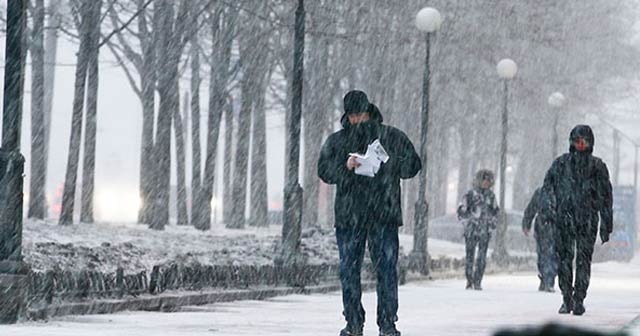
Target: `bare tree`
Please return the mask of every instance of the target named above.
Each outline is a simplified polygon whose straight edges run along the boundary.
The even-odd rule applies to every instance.
[[[99,48],[98,43],[100,35],[100,9],[102,4],[102,0],[97,0],[94,5],[97,9],[94,8],[94,20],[90,28],[91,40],[88,68],[88,73],[87,102],[85,124],[82,187],[81,204],[81,221],[85,223],[94,223],[93,207],[95,179],[95,167],[97,124],[97,107],[99,74]]]
[[[186,173],[185,169],[186,169],[185,134],[185,129],[180,112],[179,105],[178,108],[174,109],[173,120],[175,140],[176,160],[177,184],[177,225],[189,225],[189,219],[187,207]],[[179,91],[179,78],[175,78],[174,90]]]
[[[268,226],[268,198],[267,189],[268,185],[267,176],[266,158],[267,148],[266,125],[266,108],[265,99],[267,84],[270,79],[272,70],[263,65],[261,73],[257,74],[255,87],[256,91],[256,96],[253,109],[252,122],[253,135],[251,147],[252,151],[251,156],[251,200],[250,225],[257,226]],[[265,55],[257,56],[265,60],[266,65],[270,63],[270,57]],[[264,46],[261,50],[268,50]]]
[[[158,114],[155,141],[153,148],[153,163],[156,165],[153,170],[152,184],[150,190],[150,198],[152,202],[152,209],[149,227],[156,230],[163,230],[169,220],[169,195],[171,166],[170,143],[172,119],[179,108],[179,92],[176,84],[179,77],[179,64],[182,52],[188,40],[187,27],[187,20],[189,16],[189,10],[193,4],[185,0],[180,1],[176,14],[173,2],[166,0],[158,0],[155,4],[155,13],[161,16],[159,20],[157,45],[158,49],[158,58],[156,66],[160,102]]]
[[[30,47],[32,63],[31,70],[32,75],[31,88],[31,167],[30,190],[28,217],[31,218],[44,219],[46,215],[46,200],[45,196],[46,180],[46,149],[45,142],[47,138],[45,131],[44,93],[45,79],[45,69],[44,32],[45,10],[44,0],[35,0],[33,7],[33,27],[31,33],[31,43]]]
[[[191,114],[192,158],[191,206],[191,210],[192,218],[199,209],[198,194],[202,185],[201,176],[202,169],[201,148],[200,121],[200,90],[201,80],[200,73],[201,69],[200,58],[200,46],[198,36],[199,20],[192,19],[190,30],[190,34],[191,38],[190,42],[191,64],[191,102],[190,106]]]
[[[197,201],[199,205],[194,213],[195,217],[194,226],[201,230],[209,230],[211,221],[211,203],[213,196],[213,189],[216,167],[216,156],[221,120],[226,98],[226,88],[230,73],[231,52],[238,12],[237,8],[229,7],[223,10],[217,10],[211,21],[212,37],[212,46],[210,70],[208,114],[207,127],[207,138],[204,174],[200,196]]]
[[[82,0],[79,6],[79,22],[80,42],[76,69],[73,108],[71,130],[68,159],[62,201],[62,207],[59,222],[62,225],[71,225],[73,222],[73,218],[80,149],[85,94],[87,73],[92,51],[92,46],[98,46],[91,41],[95,37],[92,33],[92,27],[99,24],[100,16],[101,0],[96,1],[92,0]]]
[[[225,158],[223,168],[223,204],[222,208],[223,214],[223,222],[228,222],[231,220],[232,198],[232,168],[233,160],[231,160],[232,154],[234,151],[233,141],[234,125],[234,117],[233,102],[231,96],[229,96],[229,100],[225,106],[224,110],[225,126],[224,156]]]

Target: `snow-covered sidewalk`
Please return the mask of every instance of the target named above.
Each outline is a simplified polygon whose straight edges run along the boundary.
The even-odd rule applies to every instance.
[[[581,317],[556,314],[561,300],[559,293],[552,294],[538,292],[536,274],[501,275],[489,276],[484,281],[484,291],[465,291],[463,280],[446,280],[415,283],[400,287],[399,329],[406,335],[490,335],[499,328],[533,326],[552,321],[581,327],[609,331],[618,330],[640,315],[640,258],[636,258],[631,264],[608,263],[594,265],[591,287],[586,301],[587,313]],[[186,307],[177,313],[129,312],[112,315],[65,317],[46,322],[32,322],[11,326],[0,326],[0,335],[25,336],[74,336],[78,335],[109,336],[160,335],[167,336],[190,335],[203,335],[233,336],[242,335],[282,335],[329,336],[336,335],[343,324],[341,313],[341,300],[338,292],[325,295],[294,295],[262,301],[244,301],[217,304],[200,307]],[[365,335],[376,335],[375,316],[375,293],[366,293],[363,299],[368,319],[365,329]],[[640,330],[636,330],[633,335],[640,335]]]

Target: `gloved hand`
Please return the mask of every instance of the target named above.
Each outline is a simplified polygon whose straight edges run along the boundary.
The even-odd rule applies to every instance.
[[[603,244],[609,241],[609,239],[610,233],[605,230],[600,230],[600,236],[602,244]]]

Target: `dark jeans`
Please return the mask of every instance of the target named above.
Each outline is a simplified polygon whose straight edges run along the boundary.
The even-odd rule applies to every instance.
[[[336,234],[340,259],[340,277],[342,289],[343,313],[348,324],[354,326],[362,325],[365,320],[365,312],[361,302],[362,291],[361,286],[361,269],[365,251],[365,243],[368,243],[369,252],[377,277],[377,324],[382,330],[394,327],[397,319],[398,301],[398,276],[396,267],[398,258],[399,241],[398,236],[398,229],[397,225],[379,224],[373,224],[367,227],[363,226],[336,228]]]
[[[558,282],[564,299],[567,300],[573,298],[576,302],[581,302],[585,299],[590,280],[592,255],[594,250],[594,245],[596,237],[586,233],[574,233],[567,230],[557,230],[556,239],[556,250],[558,261]],[[575,288],[574,286],[573,265],[574,255],[576,260]]]
[[[555,278],[557,274],[557,265],[555,249],[555,237],[552,228],[548,228],[552,230],[541,230],[537,232],[535,237],[536,241],[537,257],[538,255],[537,264],[538,270],[541,277],[542,281],[546,286],[553,287],[555,282]]]
[[[465,239],[466,256],[465,261],[465,273],[467,281],[476,285],[480,285],[483,277],[486,265],[486,256],[491,235],[467,235]],[[474,259],[476,263],[474,273]],[[476,257],[476,246],[478,250]]]

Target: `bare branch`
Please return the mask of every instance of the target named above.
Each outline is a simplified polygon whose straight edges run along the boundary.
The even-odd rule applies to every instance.
[[[118,63],[123,70],[133,90],[140,99],[142,99],[142,94],[140,89],[134,79],[129,69],[126,65],[120,54],[119,54],[114,46],[112,42],[107,42],[107,45],[111,52],[115,57],[118,62]]]
[[[128,25],[132,23],[134,19],[148,7],[154,0],[147,0],[145,4],[128,20],[120,27],[115,29],[110,33],[98,44],[98,48],[99,48],[105,44],[111,37],[124,29],[125,29],[129,26]]]

